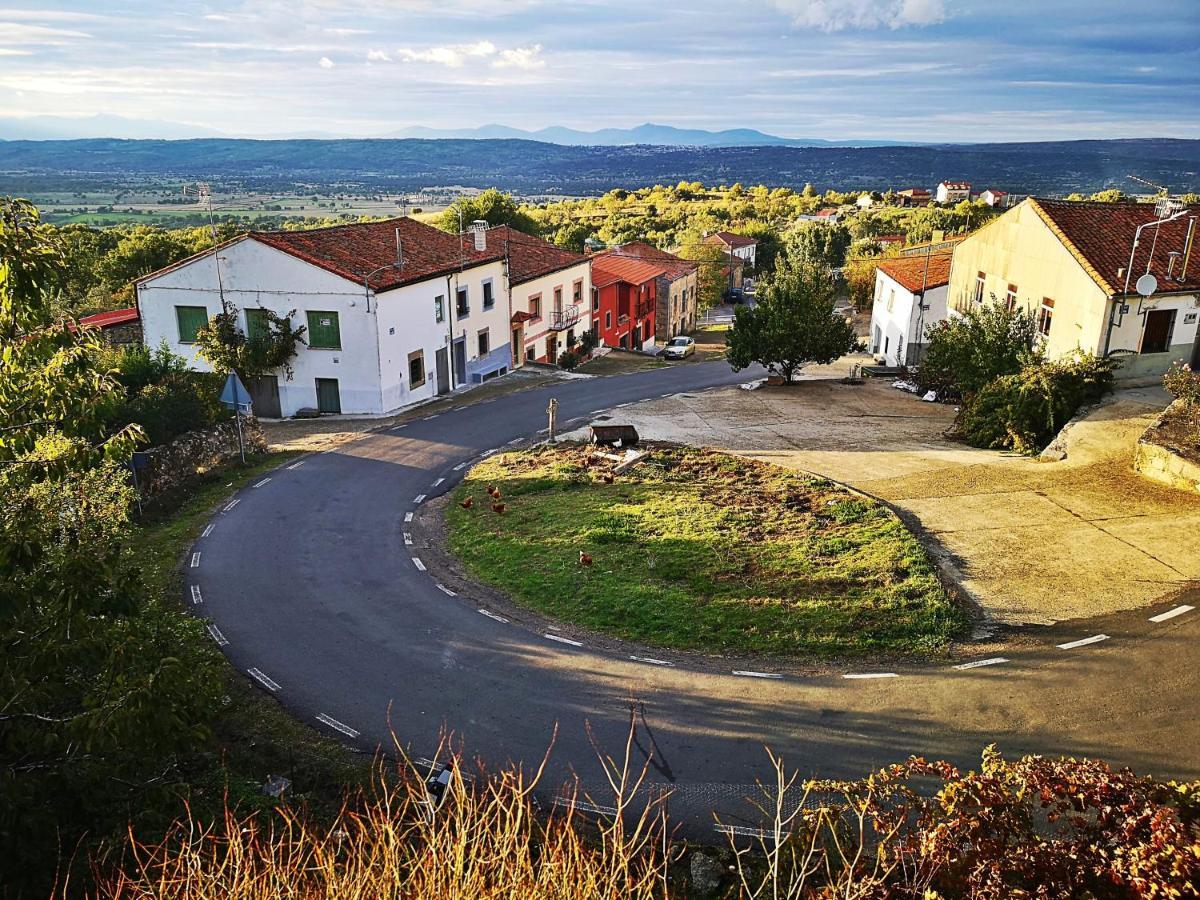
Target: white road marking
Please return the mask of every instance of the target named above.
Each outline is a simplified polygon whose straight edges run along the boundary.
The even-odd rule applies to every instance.
[[[316,715],[316,719],[329,727],[346,735],[352,738],[357,738],[360,732],[341,722],[323,713]]]
[[[455,471],[460,471],[466,467],[467,462],[463,462],[453,467]]]
[[[1110,638],[1105,634],[1100,634],[1086,638],[1058,645],[1058,648],[1066,650],[1076,648],[1101,642]]]
[[[302,466],[304,461],[300,460],[286,467],[289,470],[294,470]]]
[[[420,559],[416,557],[410,557],[414,565],[418,570],[423,572],[426,571],[426,567]]]
[[[438,486],[444,482],[446,478],[440,477],[434,481],[432,486],[436,488]]]
[[[452,596],[457,596],[456,592],[455,592],[441,583],[437,583],[437,588],[447,595]]]
[[[191,558],[190,565],[193,569],[199,567],[200,562],[201,558],[201,551],[197,551],[192,554]]]
[[[209,536],[215,528],[215,524],[209,524],[203,531],[200,538],[205,538]]]
[[[850,673],[842,675],[844,679],[858,680],[888,678],[894,678],[899,677],[897,673],[887,672],[882,672],[878,673]]]
[[[407,546],[412,546],[413,542],[412,535],[407,532],[403,533],[404,544]]]
[[[782,674],[761,672],[745,670],[735,670],[731,673],[736,676],[771,679],[782,679]]]
[[[625,408],[633,404],[631,402],[621,403],[612,408],[615,409],[620,409]]]
[[[253,485],[254,488],[258,488],[263,486],[272,480],[270,477],[266,477],[257,483]]]
[[[523,438],[517,438],[508,442],[508,445],[511,446],[522,443]]]
[[[280,685],[256,667],[247,669],[247,673],[269,691],[276,692],[280,690]]]
[[[422,493],[417,495],[413,500],[414,504],[420,504],[426,499],[426,495]]]
[[[767,836],[766,831],[748,826],[739,826],[716,824],[713,829],[719,833],[735,836],[746,836],[750,837],[763,838]]]
[[[653,658],[637,656],[630,656],[631,660],[652,665],[670,667],[674,665],[672,662]]]
[[[1195,607],[1188,605],[1181,605],[1163,613],[1148,618],[1150,622],[1159,623],[1163,622],[1192,611]]]
[[[544,633],[543,637],[550,640],[576,647],[581,647],[584,645],[581,642],[572,640],[564,637],[547,633]]]
[[[240,502],[240,498],[235,498],[224,508],[223,512],[229,512]]]
[[[214,641],[220,646],[225,646],[229,643],[223,634],[215,624],[208,624],[207,629]]]
[[[498,452],[499,452],[499,448],[493,448],[480,453],[481,457],[488,457]]]
[[[486,609],[481,608],[477,612],[493,620],[504,624],[508,624],[509,620]]]
[[[423,421],[429,421],[437,418],[441,413],[435,413],[424,418]]]
[[[203,603],[201,589],[199,585],[190,585],[191,601],[195,606]]]
[[[1009,662],[1009,658],[999,657],[994,657],[956,665],[953,668],[957,670],[968,670],[983,667],[1001,664]]]
[[[404,522],[408,523],[413,521],[414,513],[412,512],[406,512],[404,518]]]
[[[578,799],[556,798],[554,804],[557,807],[572,808],[579,811],[588,812],[611,816],[615,816],[619,813],[615,808],[598,805],[586,800]]]

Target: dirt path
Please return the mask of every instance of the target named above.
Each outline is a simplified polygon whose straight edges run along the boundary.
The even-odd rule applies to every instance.
[[[1068,459],[1052,463],[966,447],[941,436],[955,415],[952,408],[922,402],[877,381],[858,387],[815,378],[787,389],[725,389],[700,395],[683,394],[621,410],[620,421],[631,421],[646,437],[705,445],[828,476],[886,500],[913,516],[990,618],[1006,624],[1043,623],[1141,606],[1200,579],[1200,497],[1164,488],[1137,476],[1130,467],[1134,441],[1170,399],[1160,389],[1123,390],[1068,432]]]

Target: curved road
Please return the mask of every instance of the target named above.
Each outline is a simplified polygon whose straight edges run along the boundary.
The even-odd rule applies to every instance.
[[[649,754],[653,786],[671,790],[671,815],[695,831],[712,829],[712,812],[752,827],[758,819],[745,799],[769,773],[765,745],[806,775],[849,778],[915,753],[971,765],[984,745],[996,741],[1006,753],[1089,754],[1160,776],[1200,776],[1200,729],[1194,703],[1200,683],[1200,608],[1196,594],[1101,621],[1065,623],[964,668],[945,665],[776,677],[665,654],[673,666],[569,643],[483,613],[467,596],[450,596],[419,563],[420,546],[405,546],[405,517],[423,501],[451,489],[470,461],[543,428],[548,398],[557,396],[562,424],[628,402],[744,381],[719,362],[554,384],[426,417],[293,462],[241,491],[213,520],[189,559],[187,595],[231,660],[302,719],[366,751],[388,745],[391,728],[417,757],[431,753],[445,727],[491,763],[539,761],[558,726],[547,785],[557,787],[573,771],[601,807],[606,803],[593,743],[619,755],[634,712],[639,761]]]

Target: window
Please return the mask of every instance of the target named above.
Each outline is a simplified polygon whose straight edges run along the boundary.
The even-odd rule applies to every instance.
[[[208,323],[208,315],[207,308],[203,306],[175,306],[179,336],[179,342],[187,344],[195,343],[198,331]]]
[[[976,279],[973,301],[977,305],[982,304],[985,291],[985,272],[978,272]]]
[[[456,291],[456,316],[460,318],[465,317],[469,314],[469,310],[468,291],[467,287],[458,287]]]
[[[563,306],[563,290],[561,286],[554,288],[553,296],[554,298],[554,311],[561,314]]]
[[[483,282],[483,307],[485,310],[494,308],[494,303],[493,284],[489,279],[488,281]]]
[[[593,311],[599,311],[599,290],[593,286],[592,291],[592,307]]]
[[[612,314],[610,310],[605,313],[605,329],[612,329]]]
[[[573,283],[572,303],[579,304],[582,300],[582,288],[583,284],[582,280],[578,280]]]
[[[435,323],[444,323],[445,319],[445,299],[444,295],[437,295],[434,299]]]
[[[540,294],[530,295],[528,299],[529,307],[529,313],[532,318],[537,319],[541,318],[541,298]]]
[[[527,361],[532,362],[536,362],[536,342],[529,346],[526,350],[526,357]]]
[[[308,328],[308,345],[310,349],[330,349],[341,350],[339,319],[337,312],[329,311],[308,311],[306,315]]]
[[[1049,298],[1043,298],[1038,318],[1038,331],[1044,336],[1050,335],[1054,306],[1054,301]]]
[[[477,336],[478,342],[478,357],[486,357],[490,351],[489,329],[484,329],[479,331]]]
[[[893,310],[895,298],[896,293],[894,288],[890,288],[886,307],[889,312]]]
[[[410,389],[422,386],[425,382],[425,371],[423,350],[417,350],[409,353],[408,358],[409,380],[409,385]]]
[[[1008,312],[1012,312],[1016,309],[1017,303],[1017,286],[1013,284],[1008,284],[1005,299],[1005,308]]]
[[[270,333],[270,328],[266,310],[259,308],[247,308],[245,312],[246,322],[246,334],[249,341],[269,337]]]

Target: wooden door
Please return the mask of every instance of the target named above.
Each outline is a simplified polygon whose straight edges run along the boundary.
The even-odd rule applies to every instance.
[[[281,409],[278,380],[276,375],[249,376],[246,380],[246,386],[250,396],[253,411],[256,416],[271,418],[281,418]]]
[[[337,379],[317,378],[316,385],[318,411],[322,413],[341,414],[339,385]]]
[[[436,393],[440,395],[449,393],[451,389],[449,374],[448,349],[444,347],[436,349],[435,358],[435,369],[437,382]]]
[[[1173,330],[1175,315],[1175,310],[1150,310],[1146,314],[1141,353],[1160,353],[1168,351]]]

